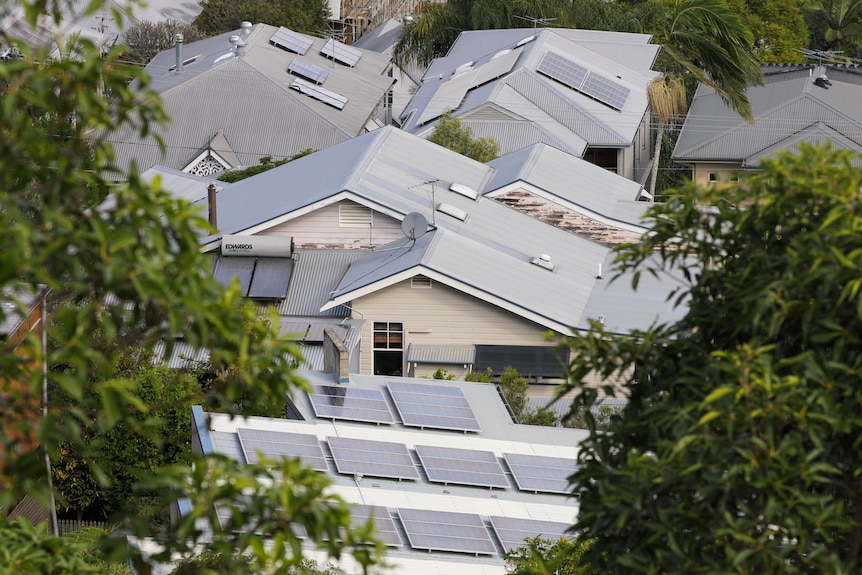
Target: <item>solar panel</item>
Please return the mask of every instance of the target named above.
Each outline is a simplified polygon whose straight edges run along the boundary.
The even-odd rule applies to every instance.
[[[507,453],[503,455],[509,467],[520,490],[526,491],[570,494],[568,477],[574,473],[577,467],[577,461],[573,459]]]
[[[451,483],[489,487],[508,488],[510,484],[494,452],[420,445],[416,445],[415,449],[426,472],[430,481],[447,484]]]
[[[288,67],[288,71],[298,76],[301,76],[317,84],[322,84],[326,79],[328,75],[327,71],[312,64],[307,63],[297,59],[294,59]]]
[[[300,458],[302,464],[319,471],[328,471],[329,467],[324,456],[319,440],[315,435],[239,428],[237,430],[242,448],[248,463],[256,463],[260,461],[258,453],[270,459],[290,457],[291,458]]]
[[[393,423],[394,419],[382,391],[374,389],[349,388],[344,386],[312,385],[312,393],[309,394],[316,417],[378,423]]]
[[[522,546],[525,539],[540,536],[544,539],[556,540],[566,535],[566,531],[571,526],[565,523],[507,517],[491,516],[490,520],[494,531],[501,542],[505,551],[511,551]]]
[[[329,39],[321,50],[321,54],[351,67],[355,66],[362,56],[362,51],[332,39]]]
[[[351,505],[351,526],[355,528],[365,525],[369,519],[373,519],[375,537],[390,547],[401,547],[403,544],[393,520],[387,509],[383,507],[355,504],[357,505]]]
[[[304,55],[313,43],[313,39],[304,36],[281,26],[273,35],[270,40],[272,44],[280,48],[302,55]]]
[[[576,90],[580,90],[581,86],[589,73],[588,69],[570,60],[552,52],[546,52],[536,71],[562,83]]]
[[[376,477],[419,480],[419,475],[412,458],[405,444],[348,438],[331,436],[327,438],[339,474],[364,475]]]
[[[340,110],[343,109],[348,101],[348,98],[336,93],[318,86],[303,79],[297,78],[293,82],[290,87],[299,91],[316,99]]]
[[[241,288],[241,293],[244,297],[248,292],[252,277],[253,270],[255,265],[255,258],[251,257],[223,257],[218,260],[213,277],[225,287],[229,286],[234,276],[238,277]]]
[[[289,258],[262,257],[257,259],[254,272],[248,292],[248,297],[252,298],[272,300],[285,298],[295,262]]]
[[[519,56],[520,51],[511,51],[506,53],[497,55],[488,62],[479,67],[476,72],[469,87],[470,89],[474,88],[507,74],[514,66]]]
[[[630,89],[612,80],[591,71],[580,89],[582,93],[595,99],[615,109],[619,110],[623,109],[630,93]]]
[[[426,384],[389,381],[387,386],[404,425],[412,427],[446,429],[465,431],[478,431],[482,430],[461,388]]]
[[[494,554],[497,550],[480,516],[476,514],[398,508],[398,512],[412,548],[419,550],[433,550],[478,554]]]

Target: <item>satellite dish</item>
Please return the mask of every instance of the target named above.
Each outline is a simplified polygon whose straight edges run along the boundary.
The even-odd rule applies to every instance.
[[[424,235],[427,231],[427,220],[421,213],[413,212],[405,216],[401,223],[401,227],[402,231],[406,237],[412,240],[415,240]]]

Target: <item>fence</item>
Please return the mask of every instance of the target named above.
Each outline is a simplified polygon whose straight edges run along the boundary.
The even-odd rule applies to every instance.
[[[103,521],[82,521],[80,522],[76,520],[58,520],[58,530],[60,535],[71,532],[76,531],[80,529],[92,527],[94,528],[105,529],[107,528],[107,523]]]

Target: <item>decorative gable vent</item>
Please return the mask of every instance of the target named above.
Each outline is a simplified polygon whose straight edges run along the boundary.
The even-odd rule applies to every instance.
[[[341,204],[339,207],[339,227],[358,227],[367,228],[373,226],[373,211],[368,207],[357,204]]]
[[[414,288],[428,289],[432,287],[432,282],[431,278],[422,275],[418,275],[411,278],[411,287]]]

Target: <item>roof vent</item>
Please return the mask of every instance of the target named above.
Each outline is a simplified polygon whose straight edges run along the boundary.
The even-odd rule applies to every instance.
[[[246,36],[250,34],[252,26],[252,23],[249,21],[244,21],[240,23],[240,28],[242,35]]]
[[[537,266],[541,267],[550,271],[554,271],[556,266],[552,263],[550,255],[545,253],[543,253],[536,257],[531,258],[530,263]]]
[[[475,201],[479,198],[479,193],[475,190],[465,185],[457,183],[452,183],[449,188],[449,190]]]
[[[454,72],[454,76],[465,72],[471,69],[473,66],[475,62],[474,61],[470,61],[468,62],[463,64],[457,67]]]
[[[492,56],[490,60],[494,60],[507,54],[511,52],[513,50],[509,49],[505,49],[496,53]]]
[[[467,212],[449,204],[443,203],[437,204],[437,211],[450,216],[461,221],[465,221],[468,216]]]
[[[519,41],[515,46],[516,48],[522,46],[535,40],[536,36],[535,35],[531,35]]]

